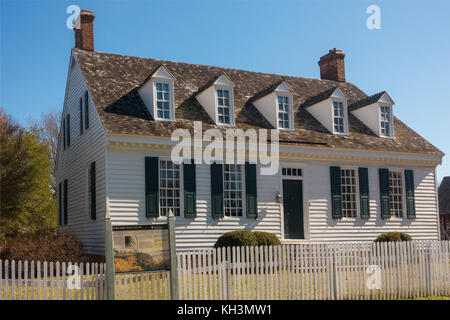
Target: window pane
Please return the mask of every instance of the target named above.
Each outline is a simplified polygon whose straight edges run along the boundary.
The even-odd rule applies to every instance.
[[[357,214],[356,193],[356,177],[355,170],[351,169],[341,169],[341,184],[342,206],[342,213],[344,217],[356,218]]]
[[[169,105],[170,101],[169,84],[163,83],[156,83],[156,98],[157,114],[157,118],[170,119],[170,112]]]
[[[401,171],[389,170],[389,188],[390,206],[390,210],[391,216],[398,217],[403,217],[403,198],[402,173]]]
[[[160,216],[167,216],[171,208],[175,216],[180,214],[180,169],[179,165],[175,165],[170,161],[160,161]]]
[[[242,165],[224,165],[224,193],[225,215],[228,216],[242,216],[243,209],[242,202],[242,195],[243,191],[242,184]]]
[[[279,127],[289,129],[289,119],[290,115],[289,98],[285,96],[278,96],[278,113]]]
[[[228,90],[223,90],[219,89],[221,90],[217,90],[218,100],[218,123],[226,124],[230,124],[231,105],[230,104],[230,94]]]
[[[390,131],[391,125],[391,108],[388,106],[380,106],[381,130],[381,135],[383,136],[390,137],[391,135],[391,129]]]

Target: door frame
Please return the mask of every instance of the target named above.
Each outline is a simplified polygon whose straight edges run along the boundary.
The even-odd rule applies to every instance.
[[[280,192],[282,196],[282,201],[280,204],[280,211],[281,233],[281,240],[288,242],[295,242],[309,240],[309,220],[307,220],[307,213],[308,203],[305,197],[307,194],[307,188],[305,185],[305,169],[306,165],[303,163],[294,162],[296,163],[284,162],[280,164],[279,176],[280,186]],[[295,180],[302,181],[302,198],[303,220],[303,229],[304,239],[285,239],[284,220],[284,199],[283,180]],[[302,170],[302,176],[283,176],[282,172],[282,168],[294,168]]]

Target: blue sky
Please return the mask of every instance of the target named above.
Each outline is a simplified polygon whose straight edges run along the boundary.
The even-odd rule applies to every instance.
[[[66,8],[73,4],[85,9],[92,9],[96,17],[94,24],[95,49],[99,51],[234,68],[315,78],[319,77],[318,58],[334,47],[344,50],[347,80],[355,84],[369,95],[386,89],[396,103],[394,112],[398,117],[445,153],[450,154],[450,78],[450,18],[450,0],[438,0],[431,2],[404,0],[390,1],[366,0],[326,1],[207,0],[149,1],[69,1],[57,0],[40,1],[0,0],[0,105],[18,121],[26,125],[29,118],[38,118],[41,113],[51,108],[62,108],[70,50],[74,43],[73,31],[66,28]],[[381,10],[381,30],[370,30],[365,26],[368,15],[365,11],[369,5],[378,5]],[[450,173],[450,159],[447,155],[438,169],[439,180]]]

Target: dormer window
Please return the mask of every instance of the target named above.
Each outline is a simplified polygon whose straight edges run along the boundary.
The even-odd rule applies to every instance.
[[[223,74],[216,79],[211,85],[200,92],[196,96],[197,100],[208,114],[215,124],[220,125],[225,125],[230,126],[234,125],[234,108],[233,83],[229,80],[225,74]]]
[[[293,95],[292,91],[284,81],[281,82],[278,82],[257,95],[252,102],[253,104],[275,129],[284,130],[294,130],[293,99]]]
[[[152,75],[145,80],[143,85],[138,90],[139,95],[148,109],[153,119],[163,121],[172,121],[175,119],[174,112],[175,114],[174,105],[174,81],[175,79],[164,66],[160,66]]]
[[[391,107],[389,106],[385,106],[381,105],[380,107],[380,111],[381,131],[381,136],[386,137],[391,137],[391,127],[392,123],[391,118],[392,120],[391,111]]]
[[[394,138],[394,127],[393,108],[394,102],[387,93],[383,91],[359,101],[350,106],[349,109],[354,115],[379,137],[384,138]]]
[[[345,132],[345,119],[344,104],[341,102],[333,102],[333,115],[334,133],[339,133],[344,134]]]
[[[338,87],[333,87],[306,101],[302,106],[308,110],[330,133],[338,135],[348,135],[348,121],[347,100],[342,90]]]
[[[229,90],[218,89],[217,91],[218,103],[218,123],[225,124],[230,124],[230,94]]]
[[[156,118],[166,119],[170,120],[170,101],[169,84],[167,83],[156,82],[156,99],[157,113]]]
[[[290,128],[290,108],[289,97],[287,96],[278,96],[278,124],[279,128],[288,129]]]

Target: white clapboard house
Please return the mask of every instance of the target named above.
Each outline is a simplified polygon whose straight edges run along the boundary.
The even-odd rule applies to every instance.
[[[345,79],[344,52],[334,49],[319,59],[320,79],[287,76],[105,53],[94,51],[92,11],[82,10],[80,17],[80,28],[75,30],[75,47],[71,50],[56,165],[58,189],[58,231],[72,233],[82,242],[87,253],[104,254],[104,218],[110,216],[113,225],[146,225],[166,223],[169,208],[176,214],[176,241],[178,250],[210,248],[224,232],[235,230],[256,230],[274,233],[285,243],[308,241],[337,241],[372,240],[382,233],[392,231],[406,232],[416,239],[439,239],[439,224],[436,185],[436,166],[440,164],[444,154],[395,117],[394,101],[385,91],[369,96]],[[203,132],[209,128],[264,129],[279,129],[279,172],[274,175],[261,175],[259,164],[228,165],[223,163],[177,165],[171,162],[172,131],[181,128],[193,131],[194,121],[201,121]],[[398,108],[407,108],[399,103]]]

